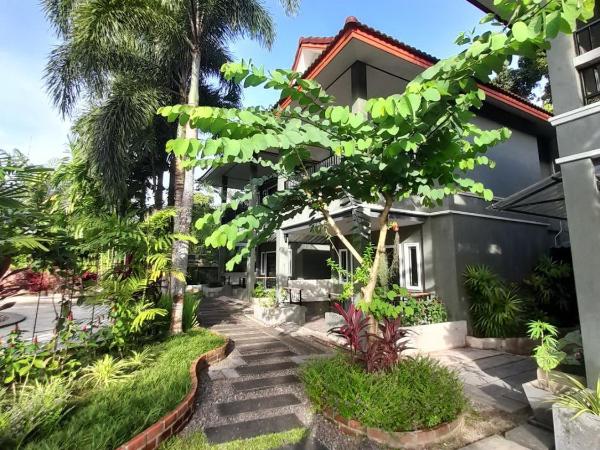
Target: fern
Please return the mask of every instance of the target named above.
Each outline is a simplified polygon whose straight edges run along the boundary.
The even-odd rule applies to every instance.
[[[140,331],[147,322],[155,320],[158,316],[163,317],[167,315],[168,311],[162,308],[152,308],[152,303],[146,303],[138,306],[137,314],[134,319],[132,323],[130,328],[132,332],[136,333]]]

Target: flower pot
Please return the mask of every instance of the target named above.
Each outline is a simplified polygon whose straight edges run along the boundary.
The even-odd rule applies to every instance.
[[[523,389],[533,413],[535,420],[538,424],[551,430],[553,428],[552,407],[552,403],[554,395],[551,391],[541,388],[541,385],[538,380],[534,380],[522,385]]]
[[[600,448],[600,417],[587,413],[582,414],[576,418],[573,418],[577,411],[557,405],[553,405],[552,412],[554,424],[555,444],[556,450],[588,450]]]

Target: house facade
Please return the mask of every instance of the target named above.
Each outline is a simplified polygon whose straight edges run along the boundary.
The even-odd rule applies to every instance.
[[[492,210],[482,198],[465,193],[447,198],[436,208],[424,208],[415,198],[395,203],[390,213],[390,221],[398,224],[398,232],[388,234],[388,264],[397,268],[392,273],[394,281],[414,292],[434,293],[446,304],[451,320],[467,319],[469,306],[464,290],[463,273],[468,264],[485,264],[509,280],[520,280],[529,273],[541,255],[549,251],[559,230],[556,221]],[[383,97],[402,92],[410,80],[436,62],[435,58],[365,25],[350,17],[335,37],[312,37],[300,39],[292,68],[319,82],[339,105],[349,105],[355,113],[363,108],[368,98]],[[512,129],[512,138],[489,151],[488,156],[496,162],[495,169],[479,168],[470,176],[493,190],[498,201],[552,174],[557,153],[556,135],[546,111],[508,92],[486,85],[481,85],[488,98],[474,120],[480,127],[492,129],[504,126]],[[304,298],[325,299],[329,293],[337,291],[343,279],[328,268],[327,260],[332,257],[342,268],[352,271],[357,263],[337,240],[327,235],[321,217],[313,211],[306,210],[283,224],[270,241],[261,245],[247,266],[247,279],[252,280],[253,275],[280,286],[302,288]],[[373,241],[378,230],[377,217],[383,205],[360,203],[351,198],[342,198],[330,205],[330,213],[346,236],[363,245]],[[267,175],[266,168],[232,165],[212,170],[203,176],[204,180],[226,191],[243,187],[251,177]],[[339,162],[338,158],[315,148],[311,155],[311,170]],[[264,185],[259,197],[285,187],[286,179],[275,179]]]

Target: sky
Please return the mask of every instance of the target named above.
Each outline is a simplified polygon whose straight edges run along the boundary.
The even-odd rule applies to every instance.
[[[341,29],[347,16],[354,16],[362,22],[408,44],[441,58],[449,56],[456,52],[453,42],[459,32],[473,29],[484,14],[465,0],[322,0],[302,0],[298,15],[287,17],[277,0],[262,0],[272,13],[277,30],[277,37],[271,49],[267,49],[248,39],[241,39],[231,43],[231,49],[235,59],[249,59],[267,69],[290,68],[300,36],[333,36]],[[0,0],[0,149],[10,150],[16,148],[27,154],[34,163],[43,164],[51,160],[66,156],[71,118],[62,118],[52,104],[45,90],[43,75],[48,54],[58,42],[42,11],[39,0]],[[273,94],[259,88],[245,90],[243,102],[246,106],[274,104]]]

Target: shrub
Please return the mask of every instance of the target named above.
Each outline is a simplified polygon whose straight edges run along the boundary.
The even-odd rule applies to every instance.
[[[470,308],[475,334],[481,337],[497,337],[502,338],[518,336],[523,333],[525,319],[524,315],[525,309],[524,301],[519,295],[516,287],[507,285],[486,266],[467,266],[465,274],[465,285],[471,304]]]
[[[430,297],[422,299],[417,299],[411,296],[401,301],[404,303],[402,321],[402,326],[411,326],[432,324],[441,323],[447,321],[447,312],[444,304],[434,297]]]
[[[27,448],[31,450],[51,449],[70,450],[84,449],[89,450],[115,448],[158,420],[163,415],[174,408],[187,394],[191,385],[189,370],[191,363],[200,355],[224,343],[222,338],[203,329],[198,329],[188,333],[172,337],[166,341],[151,347],[155,360],[143,368],[133,373],[127,380],[95,389],[82,399],[80,406],[65,418],[60,428],[55,428],[53,432],[29,444]]]
[[[398,362],[399,356],[406,348],[406,339],[407,331],[400,328],[400,320],[383,319],[378,325],[379,334],[370,334],[365,332],[368,322],[361,311],[355,308],[354,304],[349,304],[347,311],[338,302],[334,306],[344,319],[344,325],[330,329],[329,332],[344,338],[352,356],[353,360],[363,365],[367,371],[372,372],[389,369]]]
[[[345,418],[357,420],[365,426],[381,428],[387,431],[409,431],[433,427],[456,419],[464,410],[467,404],[464,396],[462,384],[455,373],[428,358],[423,357],[404,359],[388,371],[369,373],[342,354],[329,359],[321,359],[310,361],[301,368],[300,375],[309,398],[318,410],[328,407]]]
[[[42,434],[50,431],[56,426],[63,416],[71,399],[71,382],[67,379],[54,377],[43,383],[38,381],[15,389],[13,394],[9,394],[7,390],[0,390],[0,448],[19,448],[25,440],[35,434]]]
[[[183,331],[185,332],[198,326],[198,308],[202,298],[202,293],[186,293],[184,297],[182,323]],[[168,332],[172,310],[172,297],[169,295],[162,295],[158,305],[168,312],[164,319],[160,323],[164,332]]]
[[[567,375],[566,377],[569,381],[570,388],[555,398],[555,403],[563,407],[571,409],[574,413],[573,419],[585,413],[600,417],[600,377],[597,381],[596,386],[596,390],[589,389],[578,380],[575,378]]]

